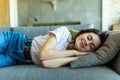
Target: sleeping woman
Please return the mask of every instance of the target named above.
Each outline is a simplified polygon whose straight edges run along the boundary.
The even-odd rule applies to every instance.
[[[77,35],[73,38],[70,32],[67,28],[68,27],[60,27],[52,31],[45,35],[40,35],[33,38],[33,40],[29,40],[27,36],[27,35],[21,33],[15,32],[1,32],[0,35],[0,67],[4,67],[16,65],[33,63],[38,65],[41,64],[46,68],[57,68],[65,65],[70,63],[75,60],[76,60],[82,56],[89,54],[93,51],[97,50],[101,44],[102,43],[102,39],[100,35],[101,32],[99,30],[93,29],[88,29],[79,31]]]

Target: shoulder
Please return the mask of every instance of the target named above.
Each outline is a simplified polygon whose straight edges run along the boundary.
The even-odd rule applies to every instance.
[[[63,26],[60,27],[55,29],[49,32],[52,33],[58,33],[59,34],[70,33],[70,32],[67,27]]]
[[[64,26],[62,26],[58,28],[56,29],[62,32],[69,32],[68,28]]]
[[[68,30],[66,26],[62,26],[57,29]]]

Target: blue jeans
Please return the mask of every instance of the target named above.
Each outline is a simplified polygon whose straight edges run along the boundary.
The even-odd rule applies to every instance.
[[[0,67],[3,67],[15,65],[24,64],[25,63],[25,59],[23,49],[25,44],[24,44],[27,39],[28,41],[28,37],[25,35],[21,33],[15,32],[7,31],[5,32],[0,32]]]

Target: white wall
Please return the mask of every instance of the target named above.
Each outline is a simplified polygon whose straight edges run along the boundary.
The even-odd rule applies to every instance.
[[[107,31],[108,29],[108,15],[107,17],[108,13],[108,0],[102,0],[102,31]]]
[[[17,11],[18,13],[17,8],[17,0],[9,0],[10,2],[9,1],[10,5],[10,26],[13,27],[17,27],[18,25],[18,16]]]
[[[112,25],[116,24],[120,24],[120,0],[102,0],[102,29],[103,31],[111,29]]]

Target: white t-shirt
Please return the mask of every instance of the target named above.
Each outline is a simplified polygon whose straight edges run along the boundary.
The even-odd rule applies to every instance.
[[[57,43],[54,49],[57,50],[65,50],[69,42],[70,40],[71,42],[72,36],[69,31],[66,27],[61,27],[59,28],[58,28],[54,30],[49,32],[49,34],[45,35],[40,35],[34,38],[33,37],[31,48],[31,54],[32,60],[34,64],[40,64],[41,63],[40,60],[39,53],[40,55],[40,50],[42,46],[49,36],[50,33],[53,33],[56,37]]]

